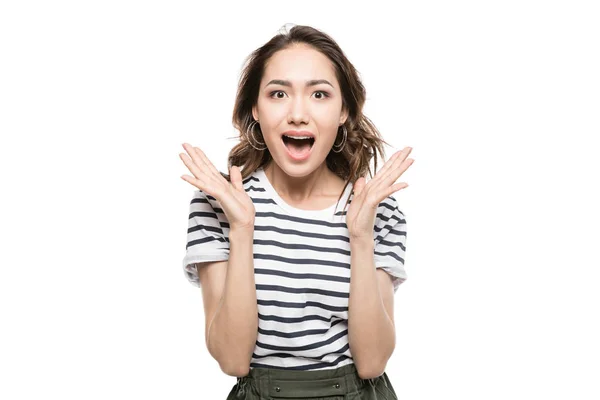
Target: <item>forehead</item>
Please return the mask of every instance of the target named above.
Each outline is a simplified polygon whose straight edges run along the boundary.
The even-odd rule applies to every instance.
[[[333,84],[337,83],[335,76],[335,69],[331,61],[324,55],[320,52],[309,46],[304,44],[295,44],[290,47],[275,53],[268,61],[266,65],[263,81],[267,82],[272,79],[286,79],[291,80],[293,85],[310,79],[327,79]]]

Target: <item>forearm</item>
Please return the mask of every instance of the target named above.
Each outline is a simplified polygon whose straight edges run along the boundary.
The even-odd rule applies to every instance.
[[[256,342],[258,329],[258,314],[253,262],[253,231],[236,231],[232,230],[229,235],[230,249],[225,285],[222,298],[219,306],[209,328],[208,341],[207,345],[210,353],[219,363],[223,371],[229,374],[243,376],[247,372]]]
[[[376,273],[374,257],[374,243],[372,239],[350,241],[351,253],[351,276],[348,325],[349,329],[349,344],[353,358],[359,374],[370,377],[377,376],[384,368],[395,347],[395,331],[393,323],[386,311],[380,293]]]

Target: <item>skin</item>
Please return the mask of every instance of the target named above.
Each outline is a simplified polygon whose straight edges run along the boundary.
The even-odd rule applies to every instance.
[[[333,145],[336,138],[338,127],[346,121],[348,113],[342,106],[341,90],[331,61],[323,54],[304,44],[296,44],[273,55],[266,65],[264,76],[261,81],[257,104],[253,109],[253,118],[258,121],[265,140],[273,159],[265,169],[268,178],[281,197],[300,208],[309,208],[317,203],[328,203],[318,208],[325,209],[342,190],[344,182],[326,167],[325,160]],[[287,154],[280,135],[287,130],[311,131],[316,137],[310,157],[304,161],[294,161]],[[312,86],[307,86],[305,81],[325,79],[332,84],[322,83]],[[291,86],[269,83],[273,80],[290,80]]]
[[[309,209],[318,203],[317,209],[323,209],[333,204],[343,187],[344,182],[327,169],[325,160],[335,141],[338,128],[349,116],[343,106],[341,92],[332,63],[326,56],[307,45],[299,44],[275,53],[267,64],[260,86],[257,104],[253,108],[253,118],[258,119],[265,141],[274,160],[264,169],[267,176],[279,195],[291,204]],[[374,378],[382,374],[395,346],[394,295],[391,277],[384,270],[375,268],[373,232],[378,204],[388,196],[408,186],[406,182],[394,183],[413,163],[415,159],[407,158],[413,148],[407,147],[392,156],[370,181],[366,182],[366,176],[361,177],[354,183],[354,197],[346,216],[351,252],[351,277],[348,321],[350,346],[359,376],[364,379]],[[280,135],[287,130],[309,130],[316,138],[310,157],[303,161],[296,161],[288,157]],[[197,179],[200,170],[195,165],[204,167],[212,165],[199,148],[183,144],[190,157],[180,154],[181,158]],[[233,167],[231,173],[233,185],[220,191],[229,193],[234,186],[245,201],[239,168]],[[312,86],[306,85],[306,81],[324,79],[330,82]],[[182,179],[202,188],[195,179],[182,175]],[[291,85],[268,84],[273,80],[287,80]],[[225,185],[217,179],[204,180],[203,185],[219,183]],[[249,226],[252,222],[241,220],[240,226]],[[240,370],[247,371],[248,365],[243,365]]]
[[[384,270],[376,268],[374,260],[374,249],[373,230],[378,204],[389,195],[408,186],[405,182],[393,184],[415,160],[407,158],[413,148],[407,147],[392,156],[368,183],[365,176],[361,177],[354,184],[355,195],[346,215],[346,223],[350,234],[351,268],[348,326],[349,344],[359,376],[364,379],[374,378],[382,374],[395,348],[394,295],[391,277]]]
[[[281,197],[300,208],[311,208],[310,204],[320,203],[319,210],[334,203],[324,199],[331,195],[336,196],[343,186],[343,181],[328,170],[325,160],[335,141],[338,128],[349,116],[343,105],[341,92],[333,64],[325,55],[307,45],[301,44],[277,52],[268,62],[260,86],[257,104],[253,109],[253,118],[259,121],[265,142],[274,159],[265,169],[268,178]],[[384,270],[375,268],[374,255],[373,231],[378,204],[391,194],[408,186],[405,182],[393,184],[415,160],[407,158],[413,148],[408,147],[396,152],[370,181],[366,183],[366,176],[358,178],[354,186],[355,195],[347,213],[347,224],[350,236],[351,258],[351,283],[349,305],[349,341],[357,369],[361,378],[373,378],[382,374],[395,346],[394,299],[392,279]],[[297,162],[288,156],[281,140],[281,134],[288,130],[307,130],[313,133],[316,139],[310,157],[306,160]],[[306,85],[306,81],[326,79],[331,85],[323,83],[313,86]],[[291,85],[271,84],[271,80],[287,80]]]

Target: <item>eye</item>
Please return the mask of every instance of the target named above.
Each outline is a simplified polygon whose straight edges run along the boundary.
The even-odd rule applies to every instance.
[[[275,91],[270,92],[269,96],[272,97],[274,97],[272,96],[276,93],[284,93],[283,91],[279,90]],[[284,97],[276,97],[280,99]]]
[[[321,95],[316,99],[321,99],[330,97],[330,95],[329,93],[325,91],[320,90],[315,92],[313,93]],[[280,90],[276,90],[269,93],[269,95],[272,99],[275,94],[279,94],[280,93],[285,94],[285,92]],[[284,97],[280,96],[276,96],[277,99],[281,99]]]
[[[324,91],[316,91],[315,94],[319,93],[320,94],[323,96],[318,98],[320,99],[325,98],[328,98],[330,96],[329,93],[328,93]]]

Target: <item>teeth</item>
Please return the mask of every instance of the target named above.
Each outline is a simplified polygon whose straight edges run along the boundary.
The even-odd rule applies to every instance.
[[[289,138],[296,139],[312,139],[312,137],[310,136],[293,136],[283,135]]]

